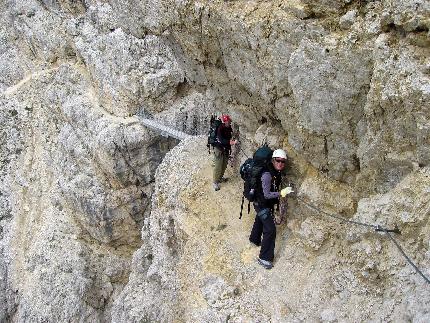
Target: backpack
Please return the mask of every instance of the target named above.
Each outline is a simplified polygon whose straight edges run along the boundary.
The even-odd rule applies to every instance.
[[[248,201],[248,214],[250,211],[250,202],[254,202],[256,197],[255,195],[255,191],[258,186],[260,182],[262,173],[267,169],[267,163],[270,162],[273,152],[267,144],[265,144],[256,150],[252,158],[248,158],[240,167],[240,175],[244,182],[244,187],[242,199],[240,215],[239,219],[242,217],[243,207],[245,197]]]
[[[219,127],[222,123],[222,121],[214,115],[212,115],[210,121],[210,126],[208,134],[207,146],[209,150],[209,154],[210,152],[210,148],[211,146],[214,147],[219,143],[219,141],[217,137],[217,132]]]

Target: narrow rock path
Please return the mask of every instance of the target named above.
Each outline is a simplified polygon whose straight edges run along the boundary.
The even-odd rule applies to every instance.
[[[10,95],[14,93],[31,80],[39,77],[40,76],[47,74],[58,69],[58,67],[53,67],[53,68],[38,70],[25,76],[24,78],[14,85],[9,87],[4,91],[4,95]]]
[[[244,208],[243,218],[239,219],[242,190],[242,179],[237,175],[238,170],[228,167],[226,172],[227,182],[221,184],[220,191],[214,191],[212,187],[212,157],[208,155],[207,161],[198,173],[194,174],[195,179],[193,187],[187,188],[188,192],[182,200],[187,211],[187,215],[182,221],[181,226],[188,235],[179,269],[179,274],[183,301],[190,307],[190,314],[208,306],[220,309],[235,316],[252,320],[256,317],[266,320],[274,310],[267,311],[267,306],[260,301],[265,298],[257,295],[265,295],[274,291],[267,285],[274,286],[285,274],[282,262],[271,270],[266,270],[257,264],[256,260],[260,248],[251,244],[248,239],[255,215],[251,204],[251,213],[247,214],[247,202]],[[277,246],[275,252],[277,258],[284,257],[286,244],[285,236],[286,225],[278,226]]]

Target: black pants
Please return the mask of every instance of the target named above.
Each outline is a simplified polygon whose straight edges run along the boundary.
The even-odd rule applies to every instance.
[[[272,213],[263,220],[258,216],[256,216],[251,232],[249,239],[251,242],[257,245],[261,245],[260,253],[258,258],[272,262],[274,258],[274,254],[276,234],[276,228],[273,215],[273,211]],[[257,213],[261,210],[258,206],[254,204],[254,208]]]

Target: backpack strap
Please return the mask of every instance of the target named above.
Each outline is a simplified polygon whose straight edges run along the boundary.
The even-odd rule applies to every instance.
[[[243,209],[244,199],[244,195],[242,195],[241,209],[240,214],[239,220],[240,219],[242,218]]]
[[[243,194],[242,196],[241,209],[239,219],[243,218],[242,217],[243,211],[244,200],[245,198]],[[250,212],[250,203],[252,202],[248,201],[248,215]]]

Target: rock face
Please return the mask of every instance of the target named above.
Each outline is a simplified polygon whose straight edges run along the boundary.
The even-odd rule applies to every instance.
[[[430,277],[430,59],[430,7],[427,1],[204,1],[135,0],[85,1],[6,0],[0,3],[0,298],[0,321],[183,322],[256,321],[429,321],[430,285],[406,262],[388,236],[369,227],[343,224],[328,215],[337,215],[358,222],[391,228],[397,225],[403,234],[393,236],[424,274]],[[295,184],[297,196],[288,199],[288,222],[278,228],[275,269],[267,272],[254,263],[259,250],[246,244],[253,216],[238,221],[242,185],[237,173],[238,164],[265,140],[274,148],[283,147],[290,156],[287,181]],[[211,191],[211,163],[203,135],[212,113],[230,113],[242,145],[229,172],[230,181],[218,192]],[[194,136],[180,143],[143,127],[140,117],[152,118]]]
[[[289,207],[287,225],[278,228],[275,268],[268,272],[255,262],[259,249],[246,240],[254,217],[245,214],[244,219],[238,220],[241,178],[232,178],[217,192],[212,191],[210,178],[211,168],[210,161],[204,156],[189,158],[190,152],[204,149],[205,139],[201,137],[181,143],[171,151],[157,170],[156,188],[152,202],[152,211],[143,228],[142,240],[148,242],[134,254],[133,269],[128,283],[114,304],[112,318],[114,322],[163,321],[211,322],[227,321],[288,322],[299,320],[320,321],[370,321],[385,318],[395,318],[403,321],[428,319],[429,291],[425,281],[407,265],[389,239],[365,227],[342,225],[309,210],[305,204],[294,204],[293,198]],[[419,244],[428,242],[428,225],[430,169],[427,167],[407,177],[389,193],[376,195],[360,200],[357,211],[350,219],[364,223],[377,223],[391,228],[395,222],[402,230],[402,242],[418,251],[413,253],[424,268],[429,256],[427,246],[420,250]],[[299,189],[301,199],[306,195],[316,204],[322,205],[344,213],[353,208],[352,193],[317,174],[308,178]],[[330,191],[337,194],[335,199],[326,193]],[[235,172],[228,168],[228,177]]]

